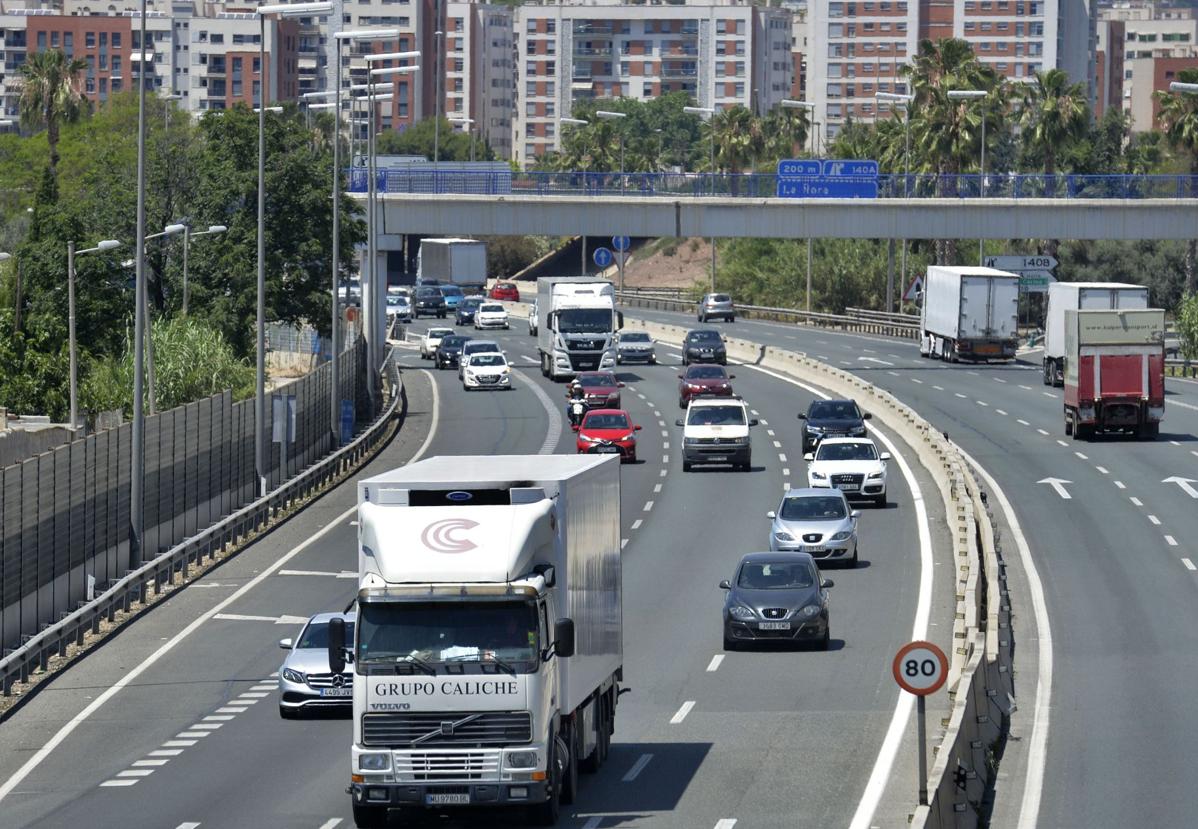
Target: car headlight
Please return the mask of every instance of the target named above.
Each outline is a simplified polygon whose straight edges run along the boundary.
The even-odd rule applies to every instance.
[[[701,443],[701,439],[697,438],[689,437],[684,437],[684,445],[697,445]]]
[[[884,472],[880,471],[868,474],[868,479],[880,479],[884,476]]]
[[[850,430],[850,434],[857,436],[863,435],[867,432],[864,426],[859,427],[854,427]]]
[[[786,542],[791,542],[795,540],[793,535],[785,531],[774,531],[773,535],[776,540]]]
[[[821,611],[821,607],[818,605],[808,605],[797,611],[796,616],[801,619],[811,619],[818,615]]]
[[[306,678],[304,674],[293,669],[289,668],[285,668],[282,673],[284,679],[290,682],[300,684],[306,684]]]
[[[584,442],[591,443],[596,443],[600,442],[601,438],[594,437],[587,435],[580,434],[579,439]]]
[[[389,753],[377,752],[379,753],[365,753],[358,756],[358,766],[360,771],[375,772],[384,772],[390,770],[391,762],[391,757]]]
[[[823,473],[817,471],[811,470],[810,475],[813,480],[827,480],[827,475]]]
[[[751,620],[757,617],[755,613],[751,608],[744,605],[736,604],[729,607],[729,615],[738,620]]]
[[[749,444],[750,440],[749,436],[740,436],[742,437],[733,438],[732,442],[737,445],[745,445]]]
[[[849,539],[853,535],[852,531],[842,531],[836,533],[830,537],[830,541],[844,541]]]
[[[538,755],[536,751],[522,751],[518,752],[511,752],[506,755],[505,763],[508,768],[515,769],[531,769],[536,767]]]
[[[818,435],[822,434],[823,430],[821,427],[815,426],[808,424],[806,427],[806,431],[810,434],[814,435]]]

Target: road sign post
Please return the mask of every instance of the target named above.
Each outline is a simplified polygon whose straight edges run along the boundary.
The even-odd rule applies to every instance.
[[[622,293],[625,287],[624,276],[624,267],[628,249],[630,245],[630,237],[621,235],[612,237],[612,246],[617,252],[618,277],[619,283],[619,289]]]
[[[928,805],[928,791],[926,745],[926,718],[925,697],[940,689],[948,678],[948,660],[943,651],[933,643],[917,640],[904,645],[897,653],[892,664],[892,672],[897,683],[901,688],[917,697],[917,729],[918,795],[920,805]]]

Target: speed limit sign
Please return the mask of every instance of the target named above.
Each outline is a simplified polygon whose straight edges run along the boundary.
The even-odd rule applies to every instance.
[[[894,658],[893,665],[893,673],[896,681],[901,688],[917,696],[930,695],[942,687],[947,679],[948,667],[947,657],[941,649],[932,643],[925,641],[914,641],[902,647]]]

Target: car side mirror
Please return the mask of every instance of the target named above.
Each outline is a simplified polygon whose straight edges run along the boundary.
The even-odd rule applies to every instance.
[[[850,517],[855,520],[859,518],[861,514],[860,510],[852,510],[850,513]]]
[[[684,423],[682,419],[677,419],[676,418],[675,425],[679,427],[683,427]]]
[[[772,520],[776,519],[776,512],[771,510],[766,513],[767,518]]]
[[[872,414],[870,413],[863,413],[862,415],[862,419],[864,420],[868,420],[872,419]]]
[[[804,461],[809,462],[814,462],[814,453],[805,453],[803,456]]]
[[[346,665],[345,655],[346,637],[346,628],[344,618],[332,618],[328,624],[328,661],[331,673],[335,675],[341,674],[344,670]]]
[[[759,421],[756,417],[749,420],[748,424],[751,428],[759,425]]]
[[[882,452],[880,455],[880,459],[883,461],[889,461],[891,458],[891,454],[888,452]]]
[[[679,374],[677,375],[678,379],[684,379],[684,375],[683,374]]]
[[[580,428],[579,424],[571,424],[571,430],[575,432],[578,432]]]
[[[719,584],[719,588],[725,590],[730,590],[732,586],[729,580],[724,579]]]
[[[823,578],[821,581],[821,589],[828,589],[834,587],[834,580],[827,578]]]
[[[290,638],[284,638],[279,640],[279,647],[282,649],[289,650],[293,648],[293,640]]]
[[[623,388],[625,387],[625,383],[623,382],[618,382],[618,387]]]
[[[807,415],[804,413],[798,413],[797,415],[797,419],[803,420],[807,420]]]
[[[555,655],[561,658],[567,658],[573,656],[575,652],[575,631],[573,619],[563,618],[557,620],[554,626],[554,640],[553,647]]]
[[[731,374],[727,377],[730,379],[736,379],[736,375],[732,374]]]
[[[634,431],[641,431],[643,427],[641,426],[643,425],[635,425],[634,427]]]

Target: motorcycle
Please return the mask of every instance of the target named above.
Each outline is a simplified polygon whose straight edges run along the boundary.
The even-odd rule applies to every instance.
[[[580,427],[589,406],[584,399],[571,397],[567,401],[566,411],[572,428],[576,430]]]

